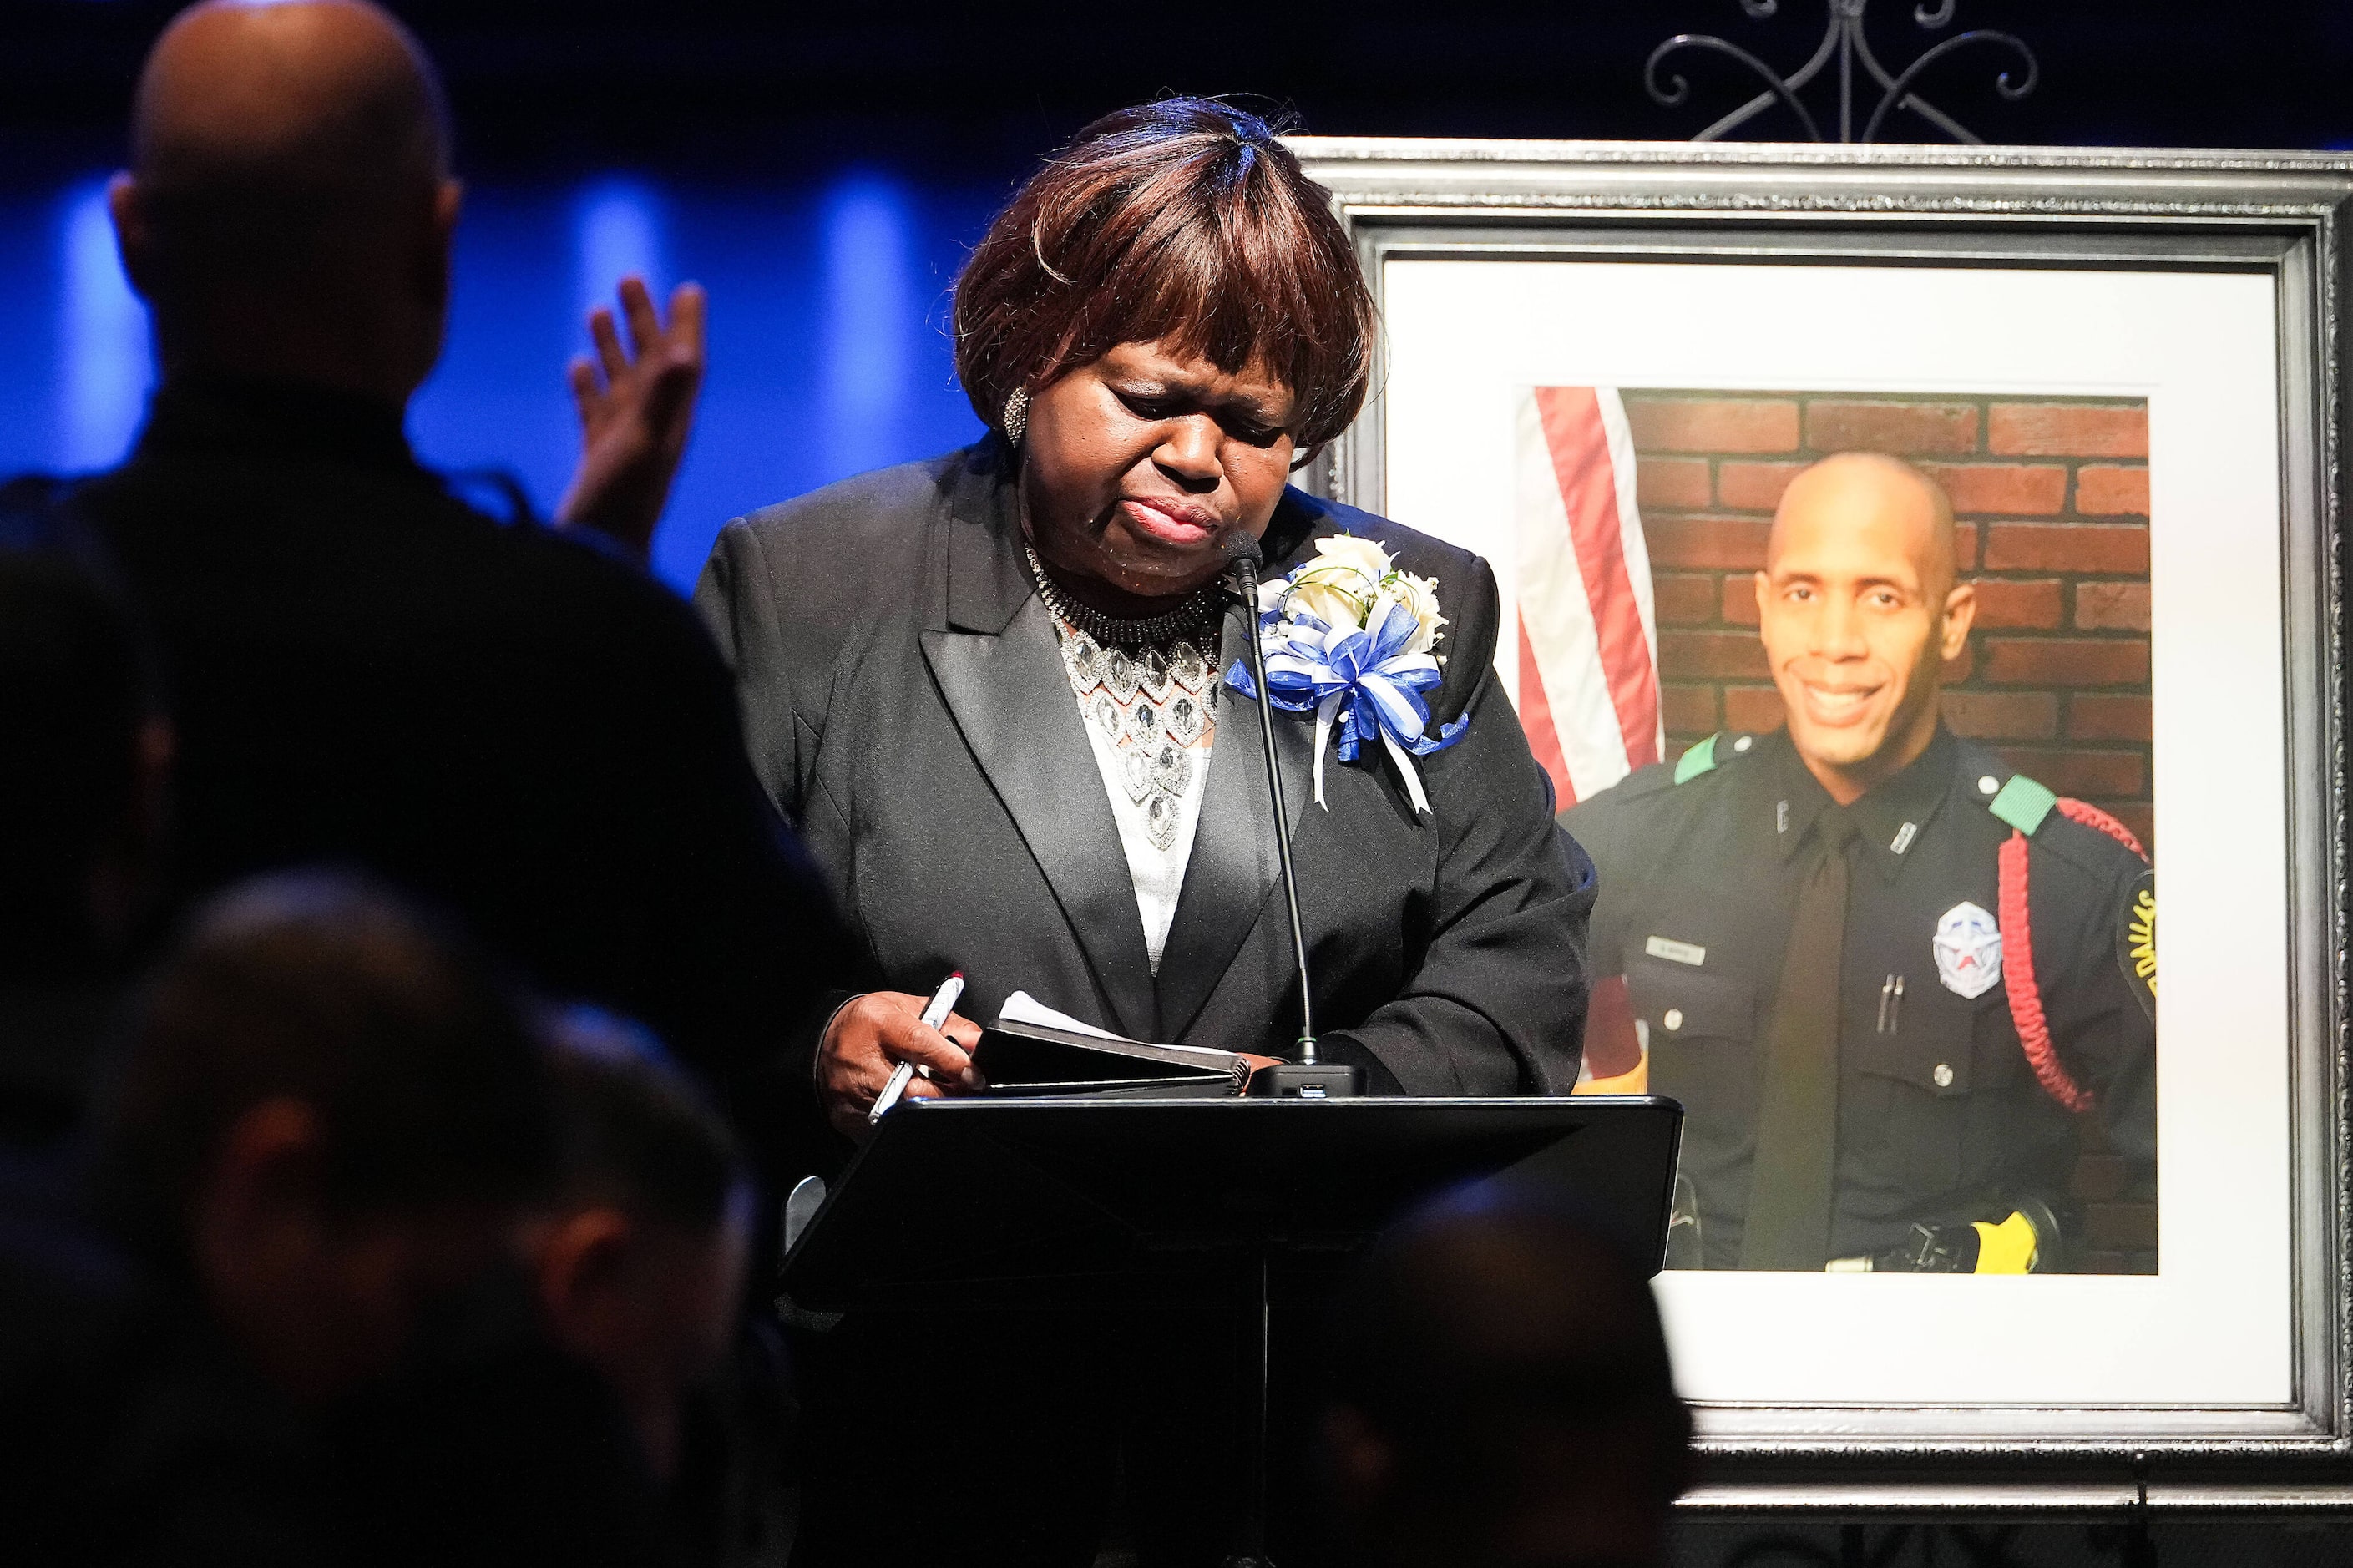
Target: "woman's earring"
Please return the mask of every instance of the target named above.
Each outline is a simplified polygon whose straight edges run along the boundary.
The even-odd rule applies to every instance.
[[[1029,395],[1025,386],[1016,388],[1007,400],[1003,415],[1003,428],[1008,446],[1018,447],[1026,432],[1027,416],[1029,401]]]

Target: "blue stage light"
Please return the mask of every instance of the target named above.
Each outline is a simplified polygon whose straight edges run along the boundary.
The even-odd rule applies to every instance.
[[[105,181],[95,179],[69,190],[58,208],[58,289],[55,466],[69,470],[102,468],[121,458],[140,422],[153,374],[146,313],[123,273],[107,207]]]
[[[660,213],[654,192],[635,181],[610,179],[591,184],[580,195],[575,220],[577,314],[584,321],[594,307],[614,307],[617,288],[622,277],[633,275],[643,278],[660,301],[668,287]]]
[[[901,433],[923,310],[913,288],[914,223],[907,193],[897,181],[865,174],[840,182],[825,203],[819,387],[825,468],[840,476],[906,458]]]

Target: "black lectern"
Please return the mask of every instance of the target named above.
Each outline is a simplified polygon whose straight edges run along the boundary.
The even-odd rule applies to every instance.
[[[1268,1322],[1271,1301],[1318,1303],[1360,1249],[1412,1202],[1460,1183],[1487,1178],[1561,1191],[1642,1247],[1654,1269],[1663,1257],[1683,1110],[1672,1100],[1595,1098],[1486,1100],[923,1100],[888,1112],[792,1246],[783,1264],[783,1289],[797,1308],[811,1310],[918,1310],[943,1307],[1064,1309],[1123,1305],[1240,1307],[1256,1318],[1257,1428],[1250,1445],[1258,1491],[1252,1534],[1263,1522]],[[1251,1539],[1238,1562],[1261,1556],[1261,1542]]]
[[[1307,1278],[1334,1275],[1407,1205],[1456,1183],[1493,1176],[1555,1184],[1662,1257],[1681,1118],[1676,1102],[1661,1099],[1356,1100],[909,1100],[884,1116],[784,1260],[783,1288],[798,1308],[819,1310],[1108,1306],[1141,1300],[1162,1306],[1230,1303],[1230,1261],[1271,1249]]]

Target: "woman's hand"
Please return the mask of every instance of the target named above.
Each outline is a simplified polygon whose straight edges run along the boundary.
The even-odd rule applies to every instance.
[[[588,322],[597,355],[575,360],[568,372],[583,432],[583,457],[556,515],[560,525],[593,527],[642,557],[648,551],[686,445],[704,371],[704,294],[698,285],[683,284],[672,294],[669,324],[664,324],[642,279],[631,276],[620,281],[619,302],[629,337],[626,350],[610,309],[598,307]]]
[[[969,1053],[977,1046],[981,1031],[975,1022],[953,1013],[941,1030],[927,1029],[920,1020],[928,998],[901,993],[871,993],[853,998],[835,1014],[819,1046],[816,1066],[817,1089],[831,1126],[847,1136],[861,1141],[869,1131],[868,1113],[900,1061],[909,1061],[932,1071],[929,1079],[919,1073],[903,1092],[907,1099],[934,1098],[968,1091],[976,1082]]]

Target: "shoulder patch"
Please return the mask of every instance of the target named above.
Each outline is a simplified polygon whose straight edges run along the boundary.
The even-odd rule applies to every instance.
[[[1710,735],[1687,750],[1676,763],[1672,782],[1679,784],[1712,771],[1716,764],[1715,750],[1720,734]]]
[[[2116,920],[2116,957],[2125,980],[2136,1001],[2153,1023],[2157,976],[2157,916],[2153,870],[2145,870],[2124,888]]]
[[[2058,797],[2050,789],[2021,773],[2013,774],[1987,805],[1987,809],[1998,818],[2031,838],[2056,805]]]
[[[1750,752],[1756,742],[1756,736],[1720,731],[1707,737],[1686,751],[1675,764],[1672,782],[1679,784],[1711,772],[1734,757]]]

